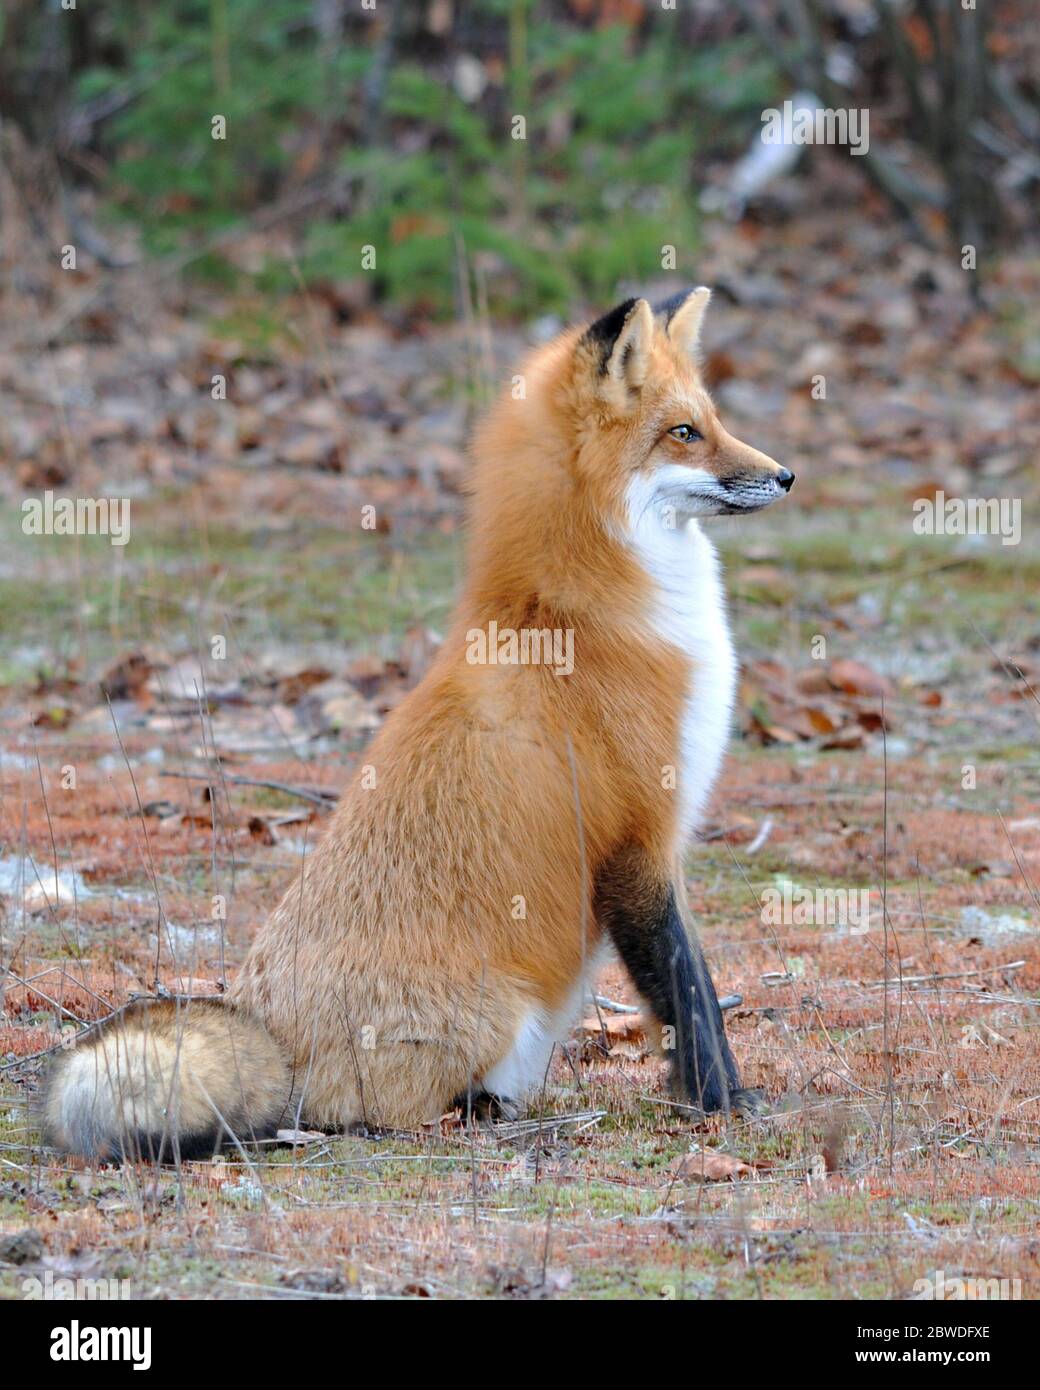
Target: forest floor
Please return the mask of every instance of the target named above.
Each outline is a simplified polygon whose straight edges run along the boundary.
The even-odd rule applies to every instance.
[[[4,323],[0,383],[9,405],[0,432],[0,1126],[0,1296],[16,1297],[27,1275],[127,1278],[137,1297],[911,1297],[920,1278],[1019,1279],[1026,1298],[1040,1289],[1040,757],[1040,552],[1035,545],[1040,434],[1040,267],[1008,259],[975,302],[958,265],[912,249],[878,218],[851,225],[839,198],[806,223],[713,234],[696,277],[721,287],[708,317],[706,369],[729,427],[794,468],[799,482],[782,508],[711,527],[725,560],[743,672],[739,728],[701,840],[686,861],[691,906],[720,990],[743,996],[726,1023],[747,1083],[765,1088],[773,1108],[764,1118],[693,1123],[672,1103],[638,1016],[608,1011],[578,1027],[524,1120],[476,1131],[451,1114],[421,1133],[315,1138],[174,1169],[86,1168],[41,1148],[31,1102],[61,1031],[101,1016],[136,992],[218,992],[327,817],[327,807],[262,783],[337,793],[374,729],[421,675],[435,649],[460,576],[465,438],[475,407],[525,342],[518,330],[353,318],[318,290],[283,306],[133,285]],[[58,495],[131,497],[131,541],[23,534],[21,501],[50,487]],[[913,501],[945,495],[1020,499],[1023,542],[915,533]],[[823,888],[869,893],[870,930],[763,915],[764,893]],[[636,1003],[622,970],[608,963],[596,988],[613,1002]],[[227,897],[227,923],[213,923],[213,895]]]

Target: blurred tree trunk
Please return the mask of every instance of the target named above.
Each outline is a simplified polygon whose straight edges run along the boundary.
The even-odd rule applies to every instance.
[[[79,10],[63,11],[59,0],[7,0],[3,14],[2,42],[0,46],[0,119],[16,122],[29,142],[37,146],[53,145],[61,125],[69,94],[72,54],[77,29],[82,22]]]
[[[67,105],[76,12],[61,10],[60,0],[9,0],[2,14],[0,41],[0,257],[6,282],[13,276],[19,283],[7,286],[30,294],[39,286],[42,269],[39,256],[28,254],[37,245],[54,243],[54,220],[61,217],[61,191],[55,150]]]
[[[869,151],[856,161],[923,240],[929,240],[927,211],[938,207],[957,246],[972,245],[981,253],[995,242],[1005,221],[1004,192],[999,176],[1003,162],[1024,159],[1040,125],[1040,115],[987,46],[989,0],[977,0],[977,7],[966,8],[961,0],[872,0],[873,24],[869,34],[854,45],[857,58],[862,51],[873,58],[897,101],[904,103],[905,126],[899,137],[927,158],[937,177],[932,188],[872,132]],[[824,104],[835,109],[866,103],[862,92],[833,80],[829,60],[841,14],[829,0],[785,0],[781,7],[764,0],[741,0],[741,9],[749,26],[794,82],[813,91]],[[1005,113],[1010,113],[1010,130],[996,131],[993,125]]]

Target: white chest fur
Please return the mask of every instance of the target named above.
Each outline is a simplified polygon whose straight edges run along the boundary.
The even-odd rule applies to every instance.
[[[555,1012],[544,1009],[532,1009],[523,1021],[510,1050],[484,1077],[481,1084],[492,1095],[516,1099],[542,1084],[545,1079],[554,1044],[566,1038],[581,1007],[586,988],[593,984],[608,952],[606,942],[602,942],[590,954],[583,971],[563,1008]]]
[[[632,498],[630,538],[643,566],[655,585],[655,603],[649,616],[653,633],[681,650],[689,661],[688,685],[678,747],[677,788],[680,800],[677,850],[685,845],[701,817],[719,769],[729,735],[735,688],[736,664],[728,626],[723,589],[715,550],[695,519],[678,523],[641,499]]]
[[[679,649],[688,660],[687,689],[681,723],[676,771],[679,802],[676,851],[685,846],[703,811],[722,760],[729,734],[736,670],[717,558],[713,547],[694,519],[683,525],[668,525],[667,518],[643,497],[630,497],[631,530],[628,537],[654,586],[655,601],[649,619],[654,634]],[[557,1014],[534,1008],[524,1021],[508,1053],[483,1077],[482,1085],[492,1094],[516,1098],[542,1083],[555,1041],[565,1035],[579,1006],[585,985],[581,980],[566,1007]],[[594,980],[599,959],[590,962],[587,978]]]

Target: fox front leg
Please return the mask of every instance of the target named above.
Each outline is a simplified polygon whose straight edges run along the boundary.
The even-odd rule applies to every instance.
[[[744,1090],[726,1037],[716,992],[698,943],[689,938],[677,905],[674,886],[643,846],[630,844],[610,858],[596,878],[595,911],[600,924],[609,933],[637,989],[645,997],[661,1025],[672,1030],[671,1059],[673,1082],[679,1093],[705,1112],[734,1108],[744,1112],[760,1108],[757,1093]]]

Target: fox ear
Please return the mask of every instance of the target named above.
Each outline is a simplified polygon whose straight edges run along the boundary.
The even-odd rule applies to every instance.
[[[591,325],[579,342],[593,352],[598,375],[609,396],[613,396],[619,405],[627,404],[629,393],[638,391],[642,386],[648,370],[650,347],[654,330],[653,314],[646,299],[630,299],[617,307]]]
[[[676,304],[674,300],[660,308],[667,314],[668,334],[675,347],[693,356],[698,348],[703,317],[711,297],[711,290],[706,287],[697,287]]]

